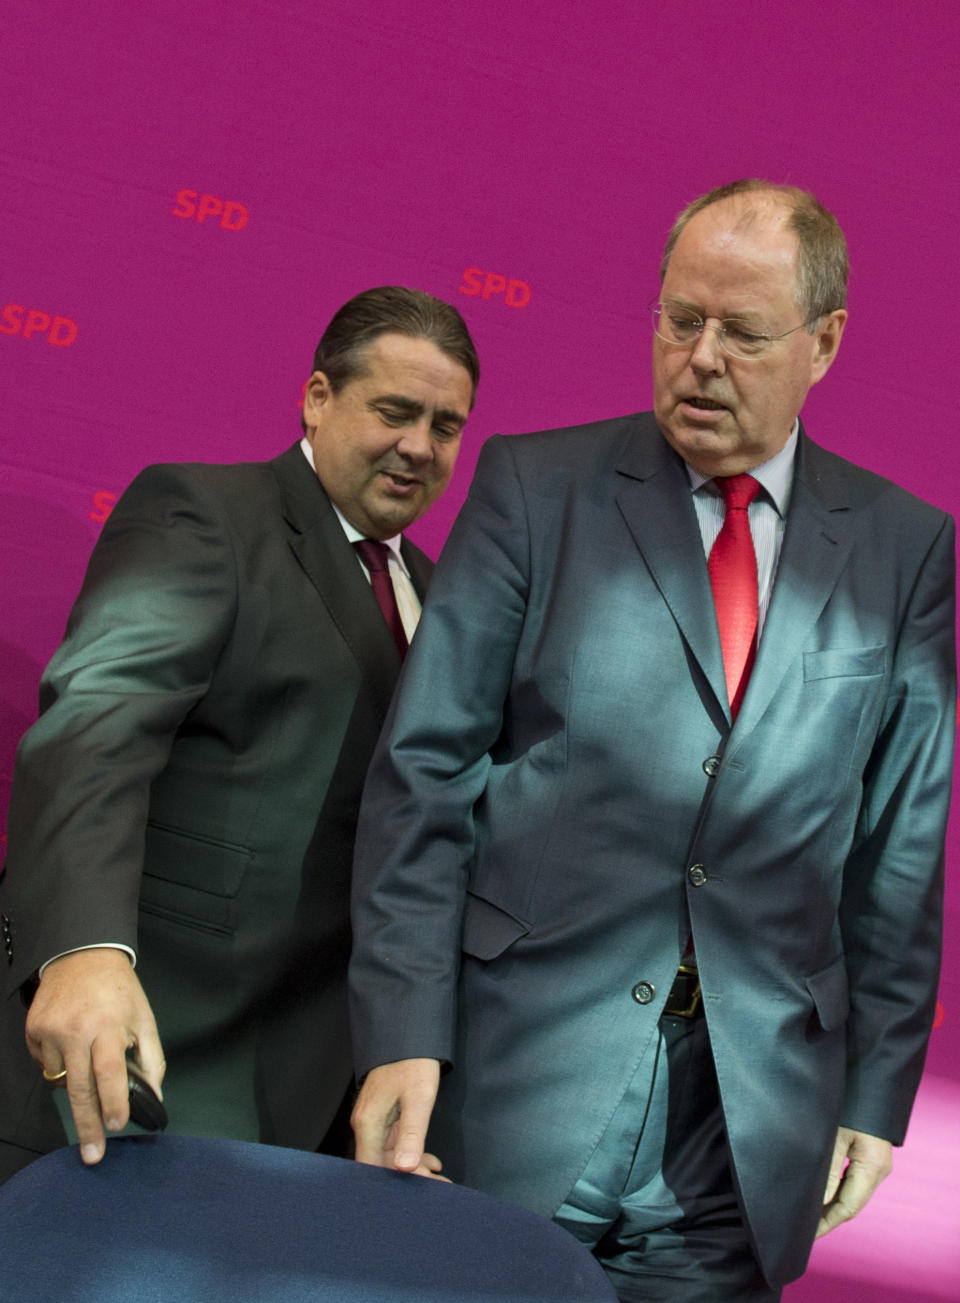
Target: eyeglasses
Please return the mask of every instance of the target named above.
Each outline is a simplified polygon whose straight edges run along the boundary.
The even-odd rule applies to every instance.
[[[774,343],[808,326],[811,322],[805,322],[778,336],[754,329],[748,323],[734,319],[726,319],[709,327],[715,331],[719,344],[728,355],[743,359],[759,357],[766,353]],[[654,333],[669,344],[689,348],[697,345],[708,323],[695,312],[671,302],[655,302],[650,305]]]

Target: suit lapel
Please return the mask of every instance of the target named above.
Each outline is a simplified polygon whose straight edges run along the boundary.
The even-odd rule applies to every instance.
[[[425,598],[428,585],[434,567],[433,563],[429,558],[407,539],[403,538],[401,542],[401,554],[409,572],[414,589],[422,605]]]
[[[772,598],[751,680],[735,725],[738,736],[745,735],[761,718],[775,694],[791,660],[818,619],[847,560],[852,542],[853,515],[845,481],[834,459],[806,437],[801,428],[788,520]],[[671,611],[685,641],[729,723],[729,714],[721,652],[708,573],[684,464],[666,443],[650,416],[643,415],[616,468],[625,483],[616,496],[618,505],[658,588]]]
[[[752,676],[736,723],[737,735],[745,734],[758,722],[772,700],[786,672],[815,625],[847,561],[852,542],[854,517],[844,477],[836,473],[836,461],[806,437],[801,428],[789,511],[773,593]]]
[[[284,516],[290,528],[289,544],[361,668],[384,714],[387,710],[400,668],[398,652],[369,585],[365,580],[355,554],[321,484],[305,458],[298,444],[271,462],[281,488]]]
[[[627,444],[616,468],[624,483],[617,495],[618,506],[659,590],[718,703],[729,719],[722,655],[702,540],[691,498],[690,484],[682,459],[669,447],[650,415],[638,417],[638,428]]]

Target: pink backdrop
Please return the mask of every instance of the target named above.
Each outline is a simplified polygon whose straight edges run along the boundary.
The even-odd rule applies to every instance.
[[[953,314],[960,299],[956,250],[959,8],[941,1],[913,10],[899,0],[778,6],[756,0],[660,5],[610,0],[584,5],[306,0],[153,0],[153,4],[8,0],[0,17],[0,197],[0,532],[4,633],[0,656],[0,795],[5,803],[16,740],[33,717],[37,676],[58,640],[90,548],[110,504],[137,470],[152,460],[265,458],[298,435],[298,401],[319,332],[334,308],[359,289],[388,282],[418,286],[458,303],[475,335],[485,372],[452,490],[413,534],[435,556],[467,487],[479,446],[487,435],[588,420],[650,405],[646,303],[654,292],[661,242],[677,209],[709,186],[750,173],[811,187],[839,215],[852,249],[851,321],[837,367],[805,408],[813,436],[956,513],[958,507]],[[958,889],[953,873],[940,1016],[908,1142],[868,1214],[817,1246],[808,1278],[786,1291],[789,1302],[914,1303],[960,1295],[960,1095]]]

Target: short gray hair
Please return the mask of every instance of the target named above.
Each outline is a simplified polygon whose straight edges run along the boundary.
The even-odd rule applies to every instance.
[[[736,181],[713,189],[692,202],[678,215],[667,240],[660,268],[661,284],[665,277],[670,258],[680,234],[692,218],[713,204],[741,195],[768,193],[788,211],[786,226],[798,237],[796,300],[811,330],[819,318],[845,306],[849,265],[846,240],[836,218],[808,191],[755,178]]]

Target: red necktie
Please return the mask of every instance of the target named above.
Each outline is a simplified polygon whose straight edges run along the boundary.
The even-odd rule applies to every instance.
[[[758,581],[756,557],[749,526],[748,507],[761,487],[749,474],[728,477],[718,477],[714,481],[723,496],[726,510],[724,521],[709,556],[708,566],[720,636],[731,717],[736,719],[750,675],[755,654],[758,617]]]
[[[393,637],[402,661],[408,648],[408,641],[400,615],[392,582],[389,574],[388,563],[390,549],[384,542],[368,539],[356,541],[353,545],[369,572],[374,594]]]

